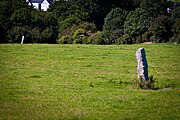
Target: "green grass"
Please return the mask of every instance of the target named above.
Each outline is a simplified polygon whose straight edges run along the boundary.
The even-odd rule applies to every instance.
[[[158,44],[146,45],[142,44],[136,45],[115,45],[107,46],[85,45],[70,45],[26,44],[22,45],[14,44],[0,44],[0,51],[0,119],[11,119],[15,120],[24,119],[39,119],[44,120],[48,119],[52,120],[57,119],[65,119],[98,120],[141,120],[176,120],[180,119],[180,45],[166,44]],[[149,75],[153,75],[155,79],[155,87],[158,90],[146,90],[136,89],[132,87],[132,81],[137,79],[136,67],[137,63],[135,56],[135,52],[140,47],[144,47],[145,49],[149,66]]]

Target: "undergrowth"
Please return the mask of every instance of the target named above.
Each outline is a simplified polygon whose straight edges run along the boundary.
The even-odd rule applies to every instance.
[[[153,89],[151,90],[155,89],[154,86],[155,80],[153,76],[149,76],[149,79],[147,80],[142,79],[144,78],[140,78],[138,79],[133,81],[133,87],[135,88],[148,89]]]

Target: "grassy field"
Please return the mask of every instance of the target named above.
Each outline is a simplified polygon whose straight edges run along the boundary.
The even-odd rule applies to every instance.
[[[108,46],[86,45],[67,45],[27,44],[22,45],[14,44],[0,44],[0,51],[0,119],[27,120],[33,119],[44,120],[48,119],[52,120],[56,119],[61,120],[129,120],[176,120],[180,119],[180,45],[166,44],[156,44],[146,45],[142,44],[136,45],[114,45]],[[149,75],[153,75],[155,80],[155,87],[158,90],[145,90],[133,88],[132,83],[133,80],[137,79],[137,75],[136,71],[137,67],[137,62],[135,56],[135,52],[140,47],[145,47],[149,67]]]

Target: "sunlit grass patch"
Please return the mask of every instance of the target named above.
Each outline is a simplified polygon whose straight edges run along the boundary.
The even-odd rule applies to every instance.
[[[113,120],[122,119],[179,119],[180,101],[179,91],[180,85],[180,62],[179,64],[180,56],[180,49],[179,45],[163,44],[158,44],[146,45],[142,44],[136,45],[115,45],[107,46],[85,45],[59,45],[37,44],[12,45],[0,45],[0,115],[0,119],[115,119]],[[135,56],[135,52],[140,47],[144,47],[146,51],[147,59],[149,66],[149,74],[153,76],[155,80],[154,87],[159,89],[153,90],[144,90],[132,87],[132,81],[137,78],[137,62]]]

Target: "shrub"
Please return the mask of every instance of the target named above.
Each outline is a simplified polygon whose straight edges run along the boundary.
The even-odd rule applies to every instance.
[[[70,36],[62,36],[58,41],[59,44],[72,44],[73,42]]]
[[[173,36],[170,40],[170,42],[174,42],[176,44],[180,44],[180,34],[177,34]]]
[[[22,36],[25,36],[25,38],[24,42],[28,42],[25,40],[27,40],[27,36],[30,36],[30,32],[28,27],[23,27],[17,26],[15,27],[14,27],[10,30],[8,32],[8,39],[9,41],[7,42],[14,43],[21,43]]]
[[[134,43],[131,37],[129,36],[131,35],[125,34],[117,40],[120,40],[118,42],[121,44],[130,44]]]
[[[134,43],[143,43],[142,38],[142,36],[138,36],[137,38],[136,36]]]
[[[73,43],[76,44],[81,44],[85,41],[85,37],[86,31],[84,29],[80,28],[76,30],[73,35]]]
[[[110,43],[112,44],[116,43],[114,44],[121,44],[119,40],[119,37],[120,39],[123,35],[124,34],[122,29],[117,29],[113,31],[109,36]]]
[[[150,38],[150,42],[156,43],[154,42],[159,42],[159,38],[158,40],[153,34]]]
[[[77,25],[73,25],[73,26],[67,28],[59,33],[58,37],[59,39],[64,36],[70,36],[72,38],[73,37],[73,33],[78,29]]]
[[[51,28],[47,28],[41,31],[40,30],[39,28],[35,28],[31,29],[29,27],[25,26],[19,27],[21,26],[15,26],[17,27],[13,27],[10,31],[9,29],[9,33],[8,36],[9,42],[16,43],[20,43],[23,35],[25,37],[24,39],[24,43],[56,43],[55,40],[56,42],[55,38],[56,39],[55,35],[52,29]]]
[[[42,38],[41,37],[41,32],[38,28],[34,28],[32,29],[31,30],[31,40],[32,38],[31,42],[34,43],[40,42]]]
[[[60,43],[62,43],[58,41],[62,38],[60,37],[67,36],[68,36],[68,44],[74,43],[72,42],[73,40],[75,44],[76,43],[88,44],[87,43],[87,37],[96,32],[97,30],[96,25],[93,23],[83,22],[85,23],[82,23],[78,25],[74,25],[65,29],[64,30],[60,32],[59,36],[59,40],[56,42]],[[73,33],[78,34],[74,32],[79,32],[81,32],[77,29],[82,29],[85,31],[81,34],[85,34],[84,35],[84,37],[82,36],[80,36],[79,40],[76,40],[74,41],[74,37],[76,36],[77,36],[76,34],[75,36],[73,35],[75,34]],[[82,33],[78,33],[79,34],[80,34]]]
[[[90,44],[94,44],[98,45],[103,44],[105,43],[102,38],[102,32],[98,31],[98,32],[91,35],[88,39],[88,43]]]
[[[44,43],[56,43],[56,40],[55,35],[52,29],[51,28],[47,28],[45,29],[41,32],[42,40],[39,42]]]
[[[153,34],[150,32],[145,32],[142,36],[142,42],[150,42],[151,40],[150,39]]]
[[[92,35],[90,34],[97,32],[97,29],[95,24],[93,23],[83,22],[85,23],[81,23],[78,27],[79,28],[81,28],[85,30],[88,35]]]
[[[145,80],[141,78],[137,80],[134,80],[133,83],[133,87],[135,88],[148,89],[155,89],[154,86],[155,81],[153,77],[154,76],[149,76],[149,79],[147,80]]]

